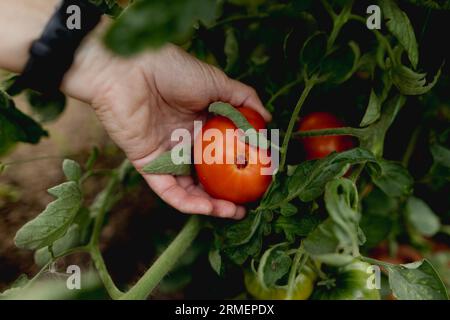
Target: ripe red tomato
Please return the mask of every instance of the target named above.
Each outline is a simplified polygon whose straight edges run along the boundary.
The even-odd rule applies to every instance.
[[[325,157],[334,151],[341,152],[353,148],[354,142],[350,136],[345,136],[342,135],[338,136],[322,136],[302,138],[301,140],[306,156],[307,160],[317,159]],[[298,131],[307,131],[343,127],[344,123],[331,113],[325,112],[315,112],[309,114],[299,121]]]
[[[233,143],[228,143],[224,137],[223,141],[222,150],[223,150],[222,163],[205,163],[205,151],[208,146],[214,142],[204,138],[206,130],[213,129],[218,129],[225,137],[227,129],[237,130],[237,129],[231,120],[221,116],[215,116],[207,121],[203,127],[201,135],[196,136],[195,145],[196,150],[202,150],[202,162],[195,164],[196,171],[200,182],[207,193],[216,198],[227,200],[239,204],[251,202],[260,198],[265,192],[271,181],[271,176],[261,174],[261,168],[270,168],[270,163],[266,164],[259,155],[258,149],[242,142],[236,136]],[[243,107],[238,109],[256,130],[264,129],[266,124],[261,115],[252,109]],[[234,159],[234,163],[226,163],[227,157]],[[245,159],[245,163],[238,163],[237,158]],[[254,158],[254,161],[247,161]]]

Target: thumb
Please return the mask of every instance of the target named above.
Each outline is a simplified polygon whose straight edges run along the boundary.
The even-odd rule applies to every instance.
[[[236,107],[247,107],[253,109],[259,113],[267,122],[271,121],[272,117],[270,113],[263,105],[255,89],[236,80],[230,78],[221,71],[222,75],[223,82],[222,80],[218,89],[219,95],[219,99],[224,102],[230,103],[232,105]]]

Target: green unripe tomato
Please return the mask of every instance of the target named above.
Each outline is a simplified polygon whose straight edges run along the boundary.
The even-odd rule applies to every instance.
[[[360,261],[354,261],[344,266],[331,268],[327,274],[331,279],[334,279],[334,283],[331,283],[320,285],[320,282],[316,287],[312,296],[312,299],[319,300],[379,300],[380,298],[379,290],[369,288],[368,286],[369,278],[374,274],[368,271],[370,264]]]
[[[288,286],[277,286],[265,289],[262,285],[254,272],[250,270],[251,271],[245,271],[244,276],[245,285],[247,290],[255,299],[262,300],[284,300],[287,298],[288,290]],[[314,287],[314,283],[316,276],[312,270],[308,267],[304,266],[301,272],[296,279],[295,288],[292,297],[293,300],[306,300],[310,297]]]

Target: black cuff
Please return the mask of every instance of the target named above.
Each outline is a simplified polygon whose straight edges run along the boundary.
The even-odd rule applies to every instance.
[[[99,23],[102,13],[98,8],[87,0],[63,0],[61,4],[48,22],[40,38],[32,43],[30,50],[30,57],[22,73],[8,90],[9,94],[15,94],[27,88],[46,94],[51,94],[58,91],[65,73],[69,69],[73,62],[76,51],[84,37]],[[67,20],[78,12],[80,13],[79,21],[81,22],[78,30],[76,24],[70,25],[74,20]],[[74,11],[70,10],[67,13],[69,6],[74,6]]]

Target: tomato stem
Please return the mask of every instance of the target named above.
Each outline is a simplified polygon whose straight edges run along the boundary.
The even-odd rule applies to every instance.
[[[419,137],[421,130],[421,126],[418,126],[413,132],[410,140],[407,147],[402,160],[402,163],[405,168],[408,168],[410,159],[415,149],[417,141]]]
[[[299,272],[300,272],[306,262],[308,258],[308,254],[304,252],[303,246],[303,242],[298,249],[294,257],[293,263],[292,263],[288,281],[288,287],[287,291],[286,300],[291,300],[293,295],[296,282],[297,274]]]
[[[305,137],[326,136],[332,136],[343,135],[354,136],[358,138],[360,138],[363,134],[365,129],[356,128],[348,127],[342,127],[338,128],[320,129],[315,130],[301,131],[296,132],[291,135],[294,137]]]
[[[107,269],[100,251],[98,246],[92,246],[89,251],[92,259],[97,270],[100,278],[102,281],[104,286],[111,298],[115,300],[120,298],[124,293],[117,288],[112,279]]]
[[[289,141],[291,137],[292,133],[300,111],[310,92],[314,86],[316,82],[315,81],[315,77],[306,81],[304,90],[303,91],[295,107],[289,123],[284,137],[282,146],[280,151],[281,155],[281,159],[279,169],[280,172],[283,172],[285,168],[287,152]]]
[[[143,300],[147,298],[152,291],[159,283],[168,272],[170,272],[174,265],[185,252],[200,232],[202,225],[200,218],[193,214],[180,232],[168,247],[143,276],[128,292],[123,295],[120,299],[125,300]]]

